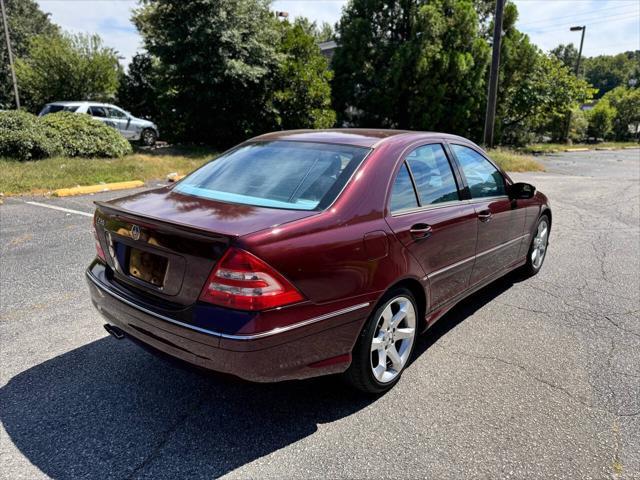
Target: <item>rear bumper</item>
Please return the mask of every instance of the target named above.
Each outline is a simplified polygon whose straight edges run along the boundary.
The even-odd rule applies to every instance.
[[[86,275],[92,302],[108,323],[117,326],[138,343],[143,343],[163,353],[200,367],[237,376],[250,381],[267,382],[306,378],[333,373],[340,373],[347,369],[351,361],[351,351],[370,308],[367,302],[354,305],[350,308],[344,308],[322,316],[300,321],[291,328],[275,330],[248,335],[228,335],[182,323],[144,307],[110,287],[109,283],[88,270]]]

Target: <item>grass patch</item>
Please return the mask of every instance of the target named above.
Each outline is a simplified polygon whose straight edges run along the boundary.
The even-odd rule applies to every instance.
[[[92,159],[57,157],[35,161],[23,162],[11,159],[0,159],[0,191],[6,195],[24,194],[28,193],[37,194],[47,193],[54,189],[133,180],[145,181],[166,178],[167,174],[175,172],[181,175],[188,173],[215,157],[216,153],[209,149],[198,147],[194,148],[171,148],[152,150],[143,150],[119,159]]]
[[[590,144],[575,143],[571,145],[559,143],[541,143],[529,145],[520,149],[518,149],[524,153],[550,153],[561,152],[568,148],[587,148],[591,149],[602,148],[615,148],[613,149],[628,147],[640,147],[639,142],[602,142],[604,143]]]
[[[500,165],[505,171],[516,172],[544,171],[543,165],[541,164],[532,157],[512,150],[501,148],[489,149],[488,151],[490,158]]]

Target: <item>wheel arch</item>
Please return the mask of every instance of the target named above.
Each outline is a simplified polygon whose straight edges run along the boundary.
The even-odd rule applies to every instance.
[[[427,294],[424,287],[420,281],[412,277],[408,277],[399,280],[388,287],[380,297],[375,306],[373,312],[377,309],[381,301],[387,294],[387,293],[396,288],[406,288],[412,293],[417,304],[418,310],[418,332],[423,331],[426,325],[427,299]]]

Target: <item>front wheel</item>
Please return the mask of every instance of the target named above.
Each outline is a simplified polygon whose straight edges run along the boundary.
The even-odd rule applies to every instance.
[[[528,251],[526,264],[522,268],[522,272],[527,276],[532,276],[537,274],[540,270],[545,259],[548,245],[550,226],[548,215],[542,215],[538,221],[535,232]]]
[[[352,364],[345,374],[347,380],[353,387],[368,393],[381,393],[392,388],[399,379],[410,358],[414,348],[417,330],[417,309],[415,300],[411,292],[404,288],[398,288],[387,293],[378,307],[369,318],[354,348]]]
[[[151,129],[144,129],[141,134],[140,138],[140,142],[145,146],[152,146],[156,143],[157,137],[157,136],[155,131]]]

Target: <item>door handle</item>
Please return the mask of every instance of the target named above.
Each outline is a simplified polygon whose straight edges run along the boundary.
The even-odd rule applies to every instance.
[[[478,219],[483,222],[487,222],[491,220],[492,216],[492,214],[490,210],[486,209],[487,210],[481,210],[478,214]]]
[[[425,239],[431,236],[432,232],[432,227],[427,224],[419,223],[413,225],[409,230],[412,236],[416,239]]]

